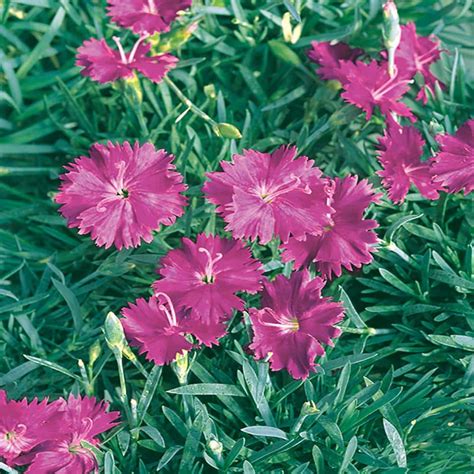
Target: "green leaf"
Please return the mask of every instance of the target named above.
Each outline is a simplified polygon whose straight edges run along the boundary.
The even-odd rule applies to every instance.
[[[357,449],[358,442],[357,441],[357,437],[353,436],[350,440],[346,448],[343,459],[341,465],[339,469],[339,474],[344,474],[346,471],[349,465],[352,460]]]
[[[406,453],[402,438],[397,430],[389,421],[384,418],[383,421],[384,430],[395,454],[396,459],[398,467],[407,467]]]
[[[193,384],[172,389],[167,391],[168,393],[182,395],[206,395],[241,397],[245,397],[245,396],[240,389],[233,385],[222,384],[214,383],[201,383],[197,384]]]
[[[283,431],[277,428],[268,426],[249,426],[251,427],[242,428],[241,431],[254,436],[259,436],[277,438],[287,440],[288,438],[287,434]]]

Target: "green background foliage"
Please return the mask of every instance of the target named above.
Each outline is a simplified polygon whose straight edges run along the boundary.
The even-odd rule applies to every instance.
[[[230,324],[230,334],[219,347],[193,353],[187,383],[180,384],[172,368],[124,361],[129,402],[122,407],[116,361],[105,343],[102,328],[108,311],[118,312],[122,306],[140,296],[148,296],[158,260],[185,237],[204,231],[224,234],[222,222],[200,195],[205,171],[217,170],[219,162],[248,147],[268,152],[280,144],[294,143],[331,177],[357,173],[380,187],[375,151],[384,124],[380,115],[367,122],[363,113],[340,100],[337,86],[320,80],[305,55],[311,41],[345,40],[375,55],[382,49],[380,0],[196,1],[181,23],[200,25],[189,41],[174,52],[182,61],[169,76],[196,105],[217,121],[233,123],[243,132],[240,140],[217,138],[208,124],[185,108],[165,82],[158,85],[141,79],[142,103],[130,88],[98,84],[82,77],[73,62],[76,49],[89,36],[110,38],[121,31],[107,21],[104,1],[72,0],[2,0],[0,12],[0,386],[12,397],[59,397],[73,391],[105,398],[122,411],[124,424],[106,435],[99,458],[104,473],[192,472],[295,473],[470,473],[473,457],[472,420],[474,369],[472,199],[457,194],[429,202],[413,191],[399,207],[385,199],[370,210],[370,217],[378,219],[381,245],[373,264],[354,274],[346,274],[329,285],[326,293],[344,301],[347,311],[343,335],[321,361],[321,369],[304,382],[292,380],[286,373],[270,373],[265,362],[256,363],[246,352],[250,331],[247,318],[237,314]],[[189,186],[187,213],[173,226],[159,231],[151,244],[120,252],[98,248],[88,239],[67,228],[53,200],[62,166],[87,150],[94,141],[150,141],[176,155],[176,164]],[[415,21],[421,34],[437,33],[447,51],[435,70],[448,88],[436,91],[426,107],[414,101],[414,92],[406,99],[419,118],[418,124],[427,142],[426,154],[436,150],[435,135],[441,131],[453,132],[472,114],[474,58],[472,1],[407,0],[399,3],[401,22]],[[253,254],[263,261],[268,277],[291,269],[280,262],[277,243],[264,247],[252,245]],[[283,42],[281,18],[289,10],[293,27],[302,21],[302,36],[295,45]],[[91,352],[101,347],[97,360],[91,365]],[[128,407],[132,399],[138,403],[136,413]],[[127,45],[134,42],[132,33],[125,33]]]

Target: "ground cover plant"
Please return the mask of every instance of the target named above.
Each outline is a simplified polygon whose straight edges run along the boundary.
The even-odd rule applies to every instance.
[[[239,472],[248,473],[471,473],[473,450],[474,314],[473,206],[474,160],[472,2],[412,0],[404,2],[309,0],[150,1],[6,0],[0,3],[0,468],[4,472],[57,473]]]

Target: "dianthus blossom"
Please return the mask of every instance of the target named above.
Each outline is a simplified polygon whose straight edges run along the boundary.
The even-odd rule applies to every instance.
[[[76,65],[83,68],[81,72],[82,76],[87,76],[100,83],[106,83],[115,81],[119,79],[129,79],[134,77],[136,70],[155,83],[160,82],[169,70],[175,67],[178,60],[175,56],[165,53],[160,55],[148,56],[152,45],[143,43],[144,37],[140,38],[127,56],[120,42],[119,38],[113,37],[119,49],[117,50],[110,48],[104,39],[98,40],[94,38],[84,41],[83,45],[78,49]]]
[[[203,189],[208,200],[218,206],[217,210],[227,223],[226,230],[232,232],[234,238],[241,239],[248,238],[254,240],[258,238],[262,244],[267,243],[276,235],[286,243],[290,236],[301,237],[307,233],[316,234],[332,221],[330,217],[332,210],[328,204],[328,193],[327,180],[322,178],[322,172],[313,165],[313,161],[304,156],[297,157],[297,147],[283,146],[272,153],[263,153],[253,150],[246,150],[243,155],[234,155],[232,162],[221,162],[223,172],[207,173],[209,180],[205,184]]]
[[[412,126],[400,126],[391,122],[387,128],[384,136],[379,139],[380,149],[379,160],[384,169],[377,173],[383,178],[382,183],[388,191],[389,198],[396,203],[403,203],[412,183],[423,196],[429,199],[438,199],[440,186],[433,182],[433,172],[430,166],[433,160],[421,161],[423,149],[425,143],[419,131]]]
[[[55,436],[56,432],[60,425],[60,420],[58,412],[61,404],[57,402],[49,403],[47,399],[40,402],[35,398],[29,404],[26,398],[20,401],[8,400],[5,391],[0,390],[0,458],[10,465],[16,464],[18,456],[27,453],[50,437]]]
[[[25,456],[21,464],[31,463],[25,473],[32,474],[88,474],[92,472],[98,472],[98,464],[94,453],[81,443],[86,442],[92,445],[99,445],[98,435],[117,425],[118,412],[107,412],[108,404],[104,402],[99,402],[93,397],[87,397],[75,396],[71,394],[67,401],[62,400],[61,417],[61,424],[56,433],[52,434],[51,439],[36,447],[30,454]]]
[[[412,22],[401,27],[401,39],[395,55],[395,64],[397,68],[398,74],[410,77],[413,77],[416,73],[420,73],[423,77],[425,86],[420,91],[416,98],[426,104],[427,100],[426,87],[433,92],[435,84],[438,82],[442,87],[444,85],[434,75],[430,69],[431,65],[439,60],[442,50],[440,49],[439,40],[433,35],[426,37],[419,36],[416,32],[416,25]]]
[[[162,278],[154,282],[153,287],[155,291],[167,293],[177,307],[188,310],[191,323],[203,329],[209,326],[217,330],[221,321],[228,320],[232,315],[232,310],[242,310],[245,302],[235,294],[239,292],[257,293],[261,288],[262,271],[260,262],[252,258],[250,251],[245,247],[241,241],[226,239],[211,235],[199,234],[195,242],[186,238],[182,239],[183,248],[171,250],[162,260],[158,272]],[[203,337],[194,331],[195,335],[204,343]]]
[[[139,297],[134,304],[130,303],[128,307],[122,309],[123,318],[121,320],[126,336],[130,340],[131,344],[138,347],[141,354],[145,353],[148,360],[152,360],[157,365],[165,365],[173,361],[177,355],[192,349],[194,345],[185,337],[189,332],[185,326],[184,315],[183,311],[176,312],[173,304],[167,294],[159,293],[148,300]]]
[[[344,91],[341,96],[348,102],[353,104],[365,111],[367,120],[370,120],[375,107],[378,106],[382,114],[389,118],[392,113],[409,118],[412,121],[416,121],[415,117],[407,105],[399,101],[404,94],[409,90],[409,83],[411,78],[403,76],[398,74],[393,77],[389,76],[386,62],[379,63],[373,59],[370,63],[366,64],[360,61],[354,63],[347,61],[341,63],[341,73],[345,78],[343,82]]]
[[[320,65],[319,69],[317,71],[318,75],[323,79],[328,80],[337,80],[341,82],[345,81],[345,75],[341,73],[341,62],[348,61],[354,62],[359,57],[363,54],[363,50],[359,48],[352,48],[344,42],[333,44],[329,42],[321,42],[313,41],[311,44],[312,49],[308,53],[308,57],[314,62]]]
[[[262,309],[250,309],[250,317],[254,334],[250,349],[253,350],[257,359],[269,358],[271,369],[276,371],[286,369],[294,379],[306,379],[310,372],[315,370],[315,356],[322,356],[325,352],[321,344],[333,345],[332,339],[337,338],[342,331],[334,325],[342,320],[344,315],[342,305],[320,295],[325,283],[320,277],[311,280],[308,270],[293,273],[289,280],[280,274],[273,282],[265,282],[262,297]]]
[[[66,166],[67,172],[61,176],[62,184],[55,200],[61,204],[60,212],[67,219],[69,228],[79,228],[79,234],[90,234],[97,245],[108,248],[114,244],[119,249],[139,246],[141,240],[151,242],[153,238],[152,231],[158,229],[161,224],[169,225],[175,222],[176,218],[182,215],[186,200],[180,193],[186,189],[182,177],[171,163],[174,157],[163,150],[156,150],[152,144],[148,143],[141,146],[137,143],[132,147],[128,142],[116,145],[108,141],[108,145],[96,144],[91,147],[89,156],[81,156],[72,163]]]
[[[373,260],[372,253],[377,242],[377,234],[372,230],[379,226],[377,221],[363,217],[369,205],[378,201],[380,195],[375,193],[371,185],[365,180],[358,182],[357,176],[349,176],[344,178],[334,178],[334,193],[331,200],[331,205],[335,211],[332,216],[333,224],[325,228],[321,235],[317,236],[308,235],[302,239],[291,238],[288,243],[284,244],[282,258],[284,262],[295,260],[295,267],[307,266],[314,261],[324,277],[331,278],[333,274],[340,277],[343,266],[350,271],[369,263]]]
[[[440,152],[433,158],[432,170],[435,175],[435,181],[441,185],[446,187],[450,193],[454,193],[464,190],[465,195],[469,194],[474,188],[474,119],[471,119],[462,125],[454,135],[438,135],[436,139],[440,146]]]
[[[171,22],[175,20],[179,11],[189,8],[193,0],[108,0],[108,14],[114,22],[123,27],[132,29],[136,33],[147,33],[152,34],[158,32],[164,32],[169,30]]]

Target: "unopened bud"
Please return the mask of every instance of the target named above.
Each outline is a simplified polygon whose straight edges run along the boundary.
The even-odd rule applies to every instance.
[[[208,444],[208,446],[212,453],[216,455],[216,456],[220,456],[221,455],[223,451],[223,447],[222,443],[215,439],[211,439]]]
[[[123,327],[119,319],[113,312],[109,312],[106,317],[106,319],[104,327],[105,337],[108,347],[113,351],[122,352],[126,344],[126,342]]]
[[[89,352],[89,365],[91,368],[100,356],[102,351],[101,345],[99,341],[95,341],[93,345],[90,347]]]
[[[302,31],[302,25],[303,24],[299,23],[293,28],[291,24],[291,15],[288,11],[283,15],[282,22],[282,29],[284,41],[288,43],[294,44],[300,39]]]
[[[217,93],[214,84],[209,84],[205,86],[204,87],[204,92],[206,96],[207,97],[212,100],[215,100],[217,97]]]
[[[187,377],[189,369],[189,359],[187,350],[182,353],[178,353],[175,359],[172,364],[172,367],[178,379],[179,383],[183,385],[187,382]]]
[[[272,52],[276,57],[285,62],[294,66],[301,66],[302,62],[299,56],[289,47],[284,43],[280,41],[276,40],[270,40],[268,44]]]
[[[384,27],[384,32],[383,30],[385,46],[389,49],[393,48],[397,48],[400,42],[401,34],[401,28],[399,22],[399,17],[397,8],[395,3],[391,0],[390,0],[383,5]]]
[[[312,415],[318,413],[319,411],[315,402],[313,401],[307,401],[302,405],[301,415],[305,416],[310,415]]]
[[[243,137],[239,129],[233,125],[228,123],[218,123],[213,128],[214,133],[219,137],[224,138],[235,139],[239,139]]]
[[[196,22],[181,28],[176,29],[169,33],[162,35],[159,39],[154,41],[155,49],[156,52],[159,53],[167,52],[178,49],[188,42],[192,35],[198,28],[198,23]]]
[[[139,77],[135,74],[130,78],[124,79],[125,87],[125,92],[129,97],[133,104],[134,103],[141,104],[143,99],[143,93],[140,82]]]
[[[396,74],[395,65],[395,52],[400,43],[401,35],[401,28],[399,22],[399,17],[397,8],[395,4],[392,0],[388,0],[383,6],[384,25],[383,32],[384,43],[388,53],[388,68],[389,74],[392,78]]]

